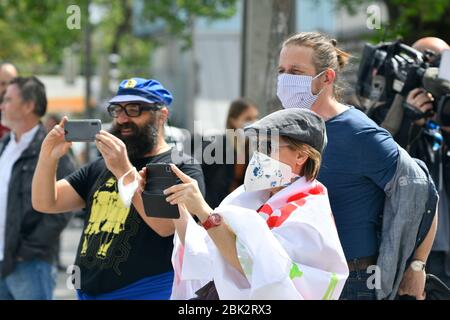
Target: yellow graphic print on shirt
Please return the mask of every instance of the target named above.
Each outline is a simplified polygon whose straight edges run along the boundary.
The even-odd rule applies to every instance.
[[[107,182],[94,193],[93,198],[90,217],[87,225],[84,231],[84,237],[80,255],[85,256],[94,236],[101,233],[99,247],[95,249],[97,250],[96,257],[100,259],[106,258],[111,245],[117,235],[123,231],[125,223],[131,209],[125,207],[117,191],[116,184],[116,179],[110,178]]]

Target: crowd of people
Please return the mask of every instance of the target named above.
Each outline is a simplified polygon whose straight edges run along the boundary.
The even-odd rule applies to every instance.
[[[79,300],[142,299],[343,299],[348,300],[427,299],[428,272],[437,275],[443,287],[450,285],[450,230],[448,198],[449,164],[447,153],[449,128],[439,128],[445,138],[438,150],[427,148],[426,128],[433,117],[412,121],[406,117],[399,118],[399,132],[391,132],[383,127],[390,108],[389,102],[370,118],[356,106],[347,105],[341,100],[337,81],[350,56],[338,47],[336,41],[318,32],[301,32],[285,40],[279,55],[277,93],[282,109],[259,119],[258,105],[246,99],[238,99],[231,104],[226,122],[227,132],[200,145],[219,161],[199,163],[193,153],[173,157],[175,146],[168,142],[166,128],[173,96],[158,80],[133,78],[123,80],[106,109],[112,120],[112,128],[97,133],[95,143],[101,157],[77,169],[70,155],[72,142],[66,142],[64,127],[69,119],[48,117],[43,125],[47,102],[44,85],[35,77],[21,77],[10,63],[0,66],[1,129],[3,136],[0,143],[0,299],[52,299],[59,238],[74,211],[85,210],[83,230],[74,262],[80,273],[80,284],[76,289]],[[142,194],[147,182],[147,164],[168,163],[179,183],[163,191],[167,202],[179,208],[179,219],[156,218],[146,213]],[[425,114],[430,109],[433,97],[422,89],[413,89],[406,102]],[[438,53],[450,48],[443,40],[427,37],[413,44],[419,50],[433,50]]]

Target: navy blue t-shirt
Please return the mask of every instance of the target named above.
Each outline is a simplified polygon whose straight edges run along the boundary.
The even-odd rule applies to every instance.
[[[331,206],[335,219],[342,246],[347,260],[377,255],[379,246],[378,236],[384,204],[385,196],[383,189],[392,178],[395,172],[398,158],[398,149],[392,137],[387,131],[380,127],[362,112],[351,106],[349,109],[326,122],[328,143],[324,152],[322,163],[318,179],[327,187]]]

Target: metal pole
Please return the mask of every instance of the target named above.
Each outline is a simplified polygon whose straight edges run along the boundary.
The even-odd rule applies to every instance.
[[[247,40],[247,32],[248,26],[247,28],[248,10],[248,1],[244,0],[242,2],[243,10],[242,14],[241,45],[241,69],[240,94],[243,98],[246,94],[246,67],[247,61],[246,57],[247,47],[246,48]]]
[[[85,61],[84,65],[85,67],[84,71],[85,75],[85,118],[93,118],[93,110],[91,106],[90,107],[91,95],[92,59],[91,33],[91,31],[89,8],[91,0],[86,0],[85,17],[84,29],[85,31],[84,35],[85,47]],[[86,161],[89,162],[90,160],[90,144],[86,142]]]

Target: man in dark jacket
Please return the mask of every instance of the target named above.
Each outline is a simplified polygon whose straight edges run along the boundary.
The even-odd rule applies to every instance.
[[[0,299],[52,299],[55,282],[56,270],[53,265],[56,255],[59,236],[70,218],[70,214],[56,215],[44,215],[32,209],[31,198],[31,185],[42,142],[47,134],[40,120],[46,111],[47,102],[44,85],[35,77],[24,78],[19,76],[8,85],[1,108],[2,112],[2,123],[12,130],[0,142]],[[70,159],[66,157],[61,159],[57,176],[62,177],[74,171],[74,167]]]

